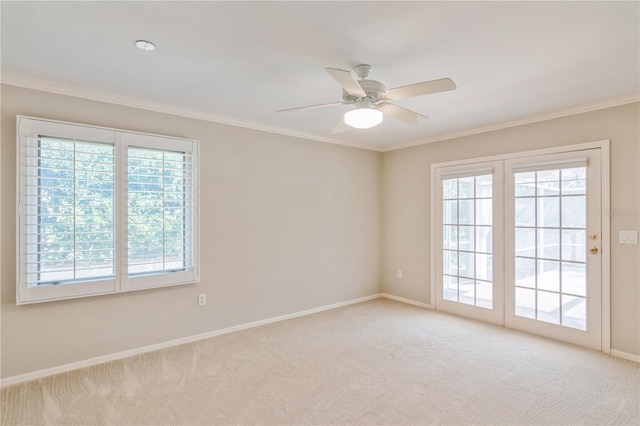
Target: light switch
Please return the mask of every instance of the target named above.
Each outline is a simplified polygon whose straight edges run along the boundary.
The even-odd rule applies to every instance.
[[[619,243],[622,244],[638,244],[638,231],[619,231]]]

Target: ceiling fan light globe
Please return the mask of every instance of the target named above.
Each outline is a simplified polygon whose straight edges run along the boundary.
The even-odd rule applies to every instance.
[[[344,117],[344,121],[348,126],[359,129],[366,129],[374,127],[383,121],[383,113],[375,108],[366,107],[362,108],[356,108],[345,113]]]

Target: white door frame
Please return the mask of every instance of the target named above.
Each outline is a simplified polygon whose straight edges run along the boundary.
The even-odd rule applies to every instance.
[[[437,244],[436,231],[438,227],[436,207],[436,198],[438,182],[436,172],[439,168],[455,166],[468,166],[473,169],[473,164],[479,163],[513,159],[525,157],[585,150],[600,148],[602,224],[601,250],[602,262],[601,291],[601,351],[605,353],[611,353],[611,331],[610,327],[611,321],[610,298],[610,252],[611,246],[610,219],[604,212],[610,211],[610,140],[605,140],[561,146],[549,148],[476,158],[437,163],[431,165],[431,218],[430,269],[431,273],[430,288],[430,304],[437,310],[436,286],[437,278],[436,257],[436,251],[440,249]]]

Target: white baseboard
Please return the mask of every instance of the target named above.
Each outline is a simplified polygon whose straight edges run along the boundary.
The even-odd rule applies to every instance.
[[[400,302],[417,306],[428,309],[433,310],[433,306],[422,302],[418,302],[413,300],[385,293],[380,293],[380,297],[381,297],[393,300]]]
[[[637,355],[624,352],[613,349],[611,349],[610,354],[613,356],[620,358],[638,363],[640,363],[640,355]]]
[[[9,377],[0,380],[0,387],[4,387],[49,376],[121,359],[166,348],[172,347],[234,332],[316,313],[349,305],[363,302],[383,297],[379,293],[364,297],[336,303],[293,313],[251,322],[213,331],[155,344],[145,346],[102,356],[92,358],[58,366]]]
[[[156,351],[162,349],[202,340],[230,333],[312,314],[345,306],[359,303],[379,298],[384,298],[432,310],[432,305],[385,293],[379,293],[368,296],[288,314],[251,322],[209,332],[146,346],[88,359],[54,367],[9,377],[0,380],[0,388],[42,378],[99,364],[117,360],[140,354]],[[612,349],[611,355],[620,358],[640,363],[640,356]]]

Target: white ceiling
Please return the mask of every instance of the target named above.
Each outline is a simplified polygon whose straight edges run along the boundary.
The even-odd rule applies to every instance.
[[[22,85],[53,84],[83,90],[88,94],[110,94],[174,108],[222,122],[238,123],[261,129],[383,150],[515,121],[581,105],[635,96],[640,90],[640,2],[160,2],[1,2],[2,81]],[[417,128],[388,119],[371,130],[350,130],[337,136],[329,134],[349,106],[276,114],[279,109],[341,100],[341,89],[323,67],[348,68],[365,62],[374,66],[370,78],[381,81],[389,88],[445,77],[455,80],[458,90],[396,101],[397,104],[431,117]],[[138,38],[152,41],[158,46],[155,52],[140,51],[133,44]]]

